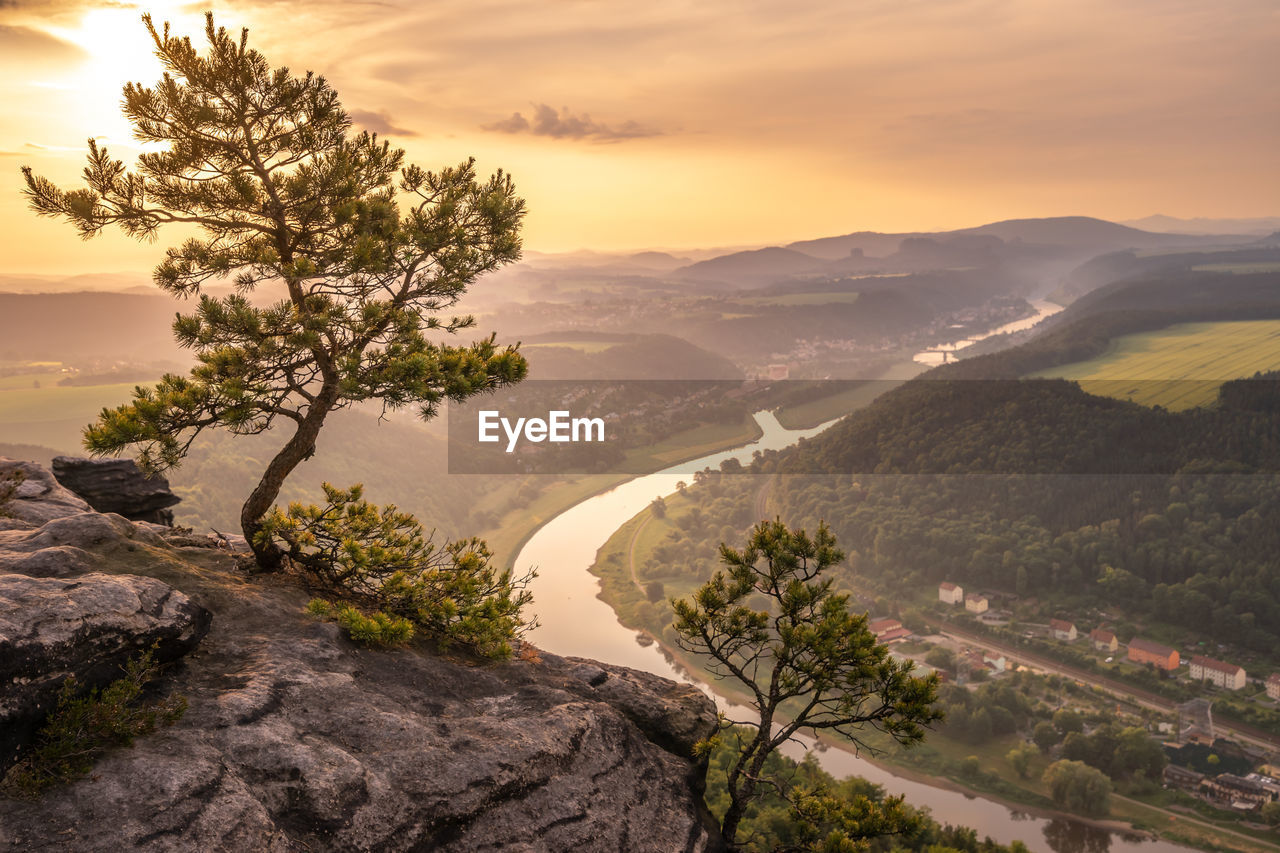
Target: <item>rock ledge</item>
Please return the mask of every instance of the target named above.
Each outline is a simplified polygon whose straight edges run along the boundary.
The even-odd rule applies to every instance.
[[[543,653],[541,660],[487,664],[415,650],[375,652],[353,646],[330,624],[313,621],[302,612],[308,596],[284,579],[249,581],[234,570],[232,554],[208,548],[175,548],[137,526],[126,536],[115,519],[70,502],[53,512],[38,502],[26,509],[24,528],[0,532],[0,557],[11,536],[9,571],[20,556],[62,546],[57,530],[99,530],[72,543],[83,563],[57,579],[15,578],[0,583],[21,606],[16,629],[0,627],[8,642],[41,623],[45,637],[74,637],[68,649],[93,648],[80,640],[74,618],[59,623],[60,597],[93,601],[103,623],[187,615],[174,641],[200,633],[200,609],[213,613],[212,624],[200,645],[165,675],[163,688],[186,695],[190,709],[181,721],[103,759],[90,777],[32,803],[0,799],[0,848],[51,851],[325,850],[706,851],[722,847],[700,796],[704,768],[691,754],[692,744],[715,729],[714,707],[697,689],[617,666]],[[48,606],[27,606],[43,595]],[[150,631],[139,621],[137,638]]]

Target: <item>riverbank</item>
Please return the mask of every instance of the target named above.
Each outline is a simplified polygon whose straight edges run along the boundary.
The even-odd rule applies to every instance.
[[[716,469],[724,459],[749,460],[756,449],[785,447],[820,430],[787,432],[771,416],[763,412],[757,416],[766,434],[759,443],[703,458],[675,469],[636,478],[576,505],[546,523],[528,541],[517,558],[520,565],[539,565],[541,574],[532,587],[543,624],[528,637],[536,645],[561,655],[592,657],[676,679],[704,684],[695,666],[688,669],[670,655],[670,639],[661,637],[664,622],[645,634],[621,625],[618,612],[600,597],[601,585],[587,570],[600,559],[600,551],[611,533],[635,521],[656,496],[676,494],[678,480],[691,480],[691,471],[707,467]],[[1043,808],[1053,819],[1032,814],[1025,803],[1015,802],[1028,796],[1026,783],[1018,783],[1007,789],[1011,796],[960,793],[951,789],[951,781],[974,792],[984,789],[983,779],[952,779],[945,788],[938,785],[938,777],[948,775],[915,765],[913,776],[928,778],[928,783],[915,781],[896,769],[888,771],[840,747],[812,751],[823,768],[837,777],[860,776],[915,804],[928,805],[939,822],[975,827],[978,833],[1005,845],[1026,838],[1033,849],[1069,853],[1085,849],[1108,850],[1112,853],[1182,853],[1186,848],[1166,840],[1147,841],[1129,831],[1118,834],[1076,820],[1052,807]],[[1240,844],[1224,835],[1225,843],[1196,842],[1203,850],[1217,847],[1273,853],[1268,847]],[[640,600],[628,569],[620,559],[616,562],[618,585]],[[698,532],[696,542],[706,544],[726,537],[717,529]],[[816,742],[809,740],[789,746],[791,757],[802,758]],[[691,588],[714,562],[714,552],[709,561],[687,581]],[[755,489],[741,499],[753,506],[740,508],[748,515],[754,514]],[[650,570],[662,572],[667,561],[656,559]],[[667,505],[681,512],[679,498],[667,498]],[[1003,763],[1003,753],[993,754],[988,764]],[[1052,806],[1046,798],[1030,805]],[[722,694],[726,684],[715,685]]]
[[[858,751],[845,741],[825,735],[816,739],[817,749],[841,751],[892,776],[929,787],[995,803],[1016,813],[1054,821],[1064,820],[1105,833],[1115,833],[1138,842],[1161,840],[1201,850],[1243,853],[1274,853],[1280,845],[1227,827],[1216,826],[1193,815],[1177,814],[1120,794],[1112,794],[1111,817],[1099,819],[1055,809],[1039,776],[1050,762],[1043,755],[1034,760],[1027,779],[1021,780],[993,770],[1007,763],[1003,754],[1014,745],[1014,739],[1004,739],[981,748],[955,741],[935,733],[930,736],[924,749],[909,751],[894,748],[886,742],[873,757],[867,750]],[[683,653],[665,643],[649,630],[638,630],[670,657],[675,665],[715,685],[714,694],[733,703],[746,703],[750,698],[745,691],[735,690],[729,682],[716,681]],[[948,766],[947,753],[976,755],[982,764],[980,780],[961,780]],[[928,798],[913,804],[931,805]],[[867,775],[857,770],[844,775]],[[1022,839],[1036,849],[1032,839]]]
[[[1006,735],[975,745],[935,732],[919,748],[903,750],[887,738],[873,734],[866,739],[879,751],[872,758],[838,738],[823,737],[816,741],[824,747],[849,753],[895,777],[973,797],[981,797],[1012,810],[1052,820],[1066,820],[1102,831],[1115,832],[1137,839],[1161,839],[1206,850],[1233,850],[1251,853],[1274,853],[1280,846],[1247,830],[1218,825],[1194,815],[1176,814],[1157,805],[1119,794],[1113,795],[1110,818],[1097,819],[1062,811],[1054,805],[1041,776],[1053,759],[1037,752],[1021,778],[1006,757],[1009,751],[1025,742],[1022,736]],[[666,498],[666,514],[659,518],[646,508],[619,527],[599,551],[590,572],[602,581],[598,597],[612,608],[621,624],[656,646],[674,667],[694,674],[724,700],[745,705],[751,697],[731,681],[716,681],[696,660],[675,647],[664,628],[671,618],[665,604],[649,601],[644,594],[646,577],[637,577],[637,566],[648,562],[654,548],[671,532],[680,529],[680,520],[695,504],[677,493]],[[686,597],[705,579],[666,575],[662,579],[667,597]]]
[[[881,394],[925,371],[927,367],[915,361],[907,354],[879,374],[870,378],[862,385],[802,404],[781,408],[775,411],[776,416],[783,427],[791,430],[808,429],[833,419],[842,417],[866,406]]]
[[[542,484],[537,497],[507,512],[489,529],[480,532],[480,537],[486,540],[498,565],[513,569],[516,557],[535,533],[550,520],[571,507],[635,478],[633,473],[578,475],[563,479],[552,475],[528,475],[537,480],[552,480],[550,485]],[[629,462],[639,466],[642,459],[655,467],[679,464],[757,440],[763,432],[753,418],[748,417],[740,426],[711,425],[683,432],[650,446],[633,450],[628,456]],[[500,493],[488,499],[495,502],[510,498],[510,494]],[[528,477],[512,485],[517,492]]]

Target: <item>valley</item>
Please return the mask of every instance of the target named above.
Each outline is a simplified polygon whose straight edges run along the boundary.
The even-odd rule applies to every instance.
[[[1027,809],[1052,850],[1171,851],[1141,833],[1205,848],[1276,850],[1266,828],[1147,779],[1118,777],[1108,825],[1062,817],[1039,776],[1064,748],[1062,739],[1013,763],[1037,725],[1070,708],[1092,733],[1114,723],[1159,739],[1179,726],[1177,706],[1204,693],[1199,687],[1054,641],[1046,628],[1055,618],[1240,661],[1252,676],[1277,667],[1270,517],[1280,459],[1270,380],[1249,377],[1279,367],[1280,287],[1264,250],[1218,238],[1139,238],[1137,255],[1107,255],[1133,235],[1064,220],[1062,245],[1004,241],[1012,234],[1045,234],[1045,225],[998,224],[978,237],[885,235],[790,248],[789,254],[731,255],[712,264],[646,270],[593,256],[587,264],[545,258],[493,277],[467,299],[480,321],[523,343],[532,379],[515,396],[570,393],[604,411],[621,411],[628,442],[580,471],[459,473],[443,419],[424,424],[405,413],[360,409],[339,413],[281,500],[316,500],[321,482],[364,483],[371,496],[427,518],[441,536],[482,535],[503,565],[540,570],[534,598],[543,623],[533,640],[550,651],[591,656],[688,679],[697,666],[671,646],[669,598],[689,596],[716,569],[718,543],[734,541],[762,517],[810,527],[826,519],[850,554],[836,578],[861,611],[901,626],[892,651],[950,679],[942,695],[951,718],[919,749],[904,753],[882,739],[878,766],[848,759],[835,741],[819,756],[837,774],[856,771],[895,791],[911,784],[948,822],[974,819],[920,780],[986,796],[979,829],[1006,843],[1027,836]],[[79,427],[176,363],[167,350],[147,359],[124,339],[82,354],[33,326],[44,296],[14,296],[15,348],[0,383],[0,451],[32,458],[76,451]],[[175,508],[179,525],[234,531],[239,499],[276,443],[269,433],[256,437],[203,436],[170,480],[184,501]],[[1266,754],[1280,720],[1255,687],[1238,695],[1211,693],[1223,736]],[[936,601],[937,584],[947,579],[979,591],[994,616],[957,615]],[[653,389],[674,379],[684,401],[664,411]],[[1092,285],[1062,308],[1042,298],[1086,281]],[[1007,709],[983,718],[972,696]],[[886,253],[822,257],[863,247]]]

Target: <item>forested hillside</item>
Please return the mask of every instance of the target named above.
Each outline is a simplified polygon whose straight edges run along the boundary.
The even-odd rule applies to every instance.
[[[974,379],[1001,379],[1014,378],[1072,362],[1089,360],[1103,353],[1114,338],[1127,334],[1164,328],[1179,323],[1280,318],[1280,272],[1254,273],[1208,272],[1186,268],[1173,272],[1144,275],[1110,284],[1081,298],[1047,322],[1053,328],[1020,346],[944,365],[923,378]]]
[[[813,440],[757,461],[755,468],[771,476],[768,512],[810,529],[824,519],[851,553],[850,568],[863,580],[890,597],[928,597],[942,579],[1043,604],[1045,613],[1121,612],[1124,624],[1169,625],[1169,634],[1200,636],[1269,653],[1280,640],[1280,375],[1268,374],[1224,383],[1212,405],[1176,413],[1089,394],[1067,380],[1019,379],[1030,371],[1095,356],[1120,335],[1187,320],[1280,316],[1280,282],[1276,275],[1188,274],[1164,281],[1138,280],[1103,290],[1066,325],[1023,347],[942,367],[891,392]],[[762,504],[757,478],[718,477],[689,493],[704,498],[700,520],[711,531],[737,525]],[[1204,305],[1205,286],[1215,287],[1221,302]]]

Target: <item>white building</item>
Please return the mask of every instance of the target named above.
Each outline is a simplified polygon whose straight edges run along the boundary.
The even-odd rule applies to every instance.
[[[953,605],[963,603],[964,599],[963,589],[959,586],[950,582],[944,582],[939,585],[938,597],[940,601]]]
[[[1280,673],[1276,673],[1269,676],[1266,681],[1266,692],[1268,697],[1274,700],[1280,700]]]
[[[1190,675],[1193,680],[1199,680],[1208,681],[1226,689],[1237,690],[1243,688],[1246,683],[1246,672],[1242,667],[1203,656],[1193,656],[1190,665]]]
[[[1078,632],[1076,626],[1072,623],[1064,620],[1052,619],[1050,622],[1050,631],[1054,639],[1066,642],[1071,642],[1076,640],[1078,636]]]

